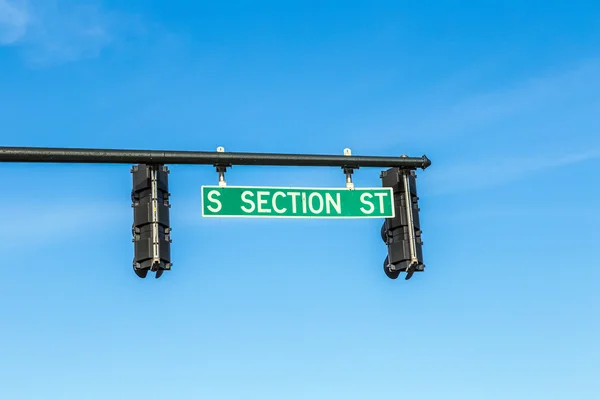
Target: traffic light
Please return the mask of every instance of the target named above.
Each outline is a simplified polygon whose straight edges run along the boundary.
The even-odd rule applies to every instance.
[[[167,167],[162,165],[152,165],[140,164],[133,167],[131,171],[133,178],[133,187],[131,195],[134,218],[132,229],[134,248],[133,270],[141,278],[146,278],[148,271],[156,272],[156,278],[160,277],[164,270],[170,270],[172,265],[170,255],[171,233],[169,213],[170,209],[168,186],[168,177],[169,171]]]
[[[386,219],[381,229],[382,240],[387,244],[388,254],[383,263],[384,271],[389,278],[396,279],[402,271],[406,272],[406,280],[410,279],[415,271],[423,271],[425,267],[422,260],[422,244],[419,217],[418,199],[416,188],[416,175],[414,171],[395,168],[391,168],[381,173],[382,187],[393,187],[394,197],[395,217]]]

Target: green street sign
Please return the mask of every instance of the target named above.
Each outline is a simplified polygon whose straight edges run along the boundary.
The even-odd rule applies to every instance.
[[[201,186],[202,217],[247,217],[270,218],[394,218],[393,188],[356,188],[351,190],[346,188],[300,188],[278,187]]]

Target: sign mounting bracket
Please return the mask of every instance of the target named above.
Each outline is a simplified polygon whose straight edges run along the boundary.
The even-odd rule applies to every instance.
[[[225,187],[227,184],[225,178],[225,173],[228,167],[231,167],[231,164],[229,164],[215,163],[215,167],[218,174],[218,185],[221,187]],[[216,148],[217,153],[224,153],[224,147],[220,146]]]
[[[343,166],[342,167],[343,171],[346,177],[346,188],[350,190],[354,190],[354,184],[352,179],[352,175],[354,171],[354,169],[358,169],[360,167],[356,166],[345,165]],[[345,148],[344,151],[344,156],[349,157],[352,155],[351,150],[350,148]]]

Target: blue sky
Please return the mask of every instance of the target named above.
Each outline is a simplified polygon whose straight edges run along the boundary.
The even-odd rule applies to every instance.
[[[171,165],[173,270],[159,279],[137,279],[132,270],[130,175],[128,165],[2,165],[3,204],[0,354],[0,399],[596,399],[600,396],[599,188],[600,155],[600,2],[521,1],[267,2],[0,0],[0,145],[213,150],[342,154],[345,147],[360,155],[427,155],[434,164],[418,175],[426,270],[409,281],[387,279],[381,267],[386,250],[379,236],[380,221],[201,219],[200,186],[218,182],[213,168]],[[229,185],[343,186],[344,176],[338,168],[239,167],[227,171]],[[379,169],[363,168],[354,174],[357,187],[380,186]]]

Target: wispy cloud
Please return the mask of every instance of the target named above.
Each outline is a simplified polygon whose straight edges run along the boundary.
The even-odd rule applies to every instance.
[[[600,206],[596,207],[576,207],[570,208],[542,205],[530,205],[526,204],[516,207],[512,204],[509,206],[489,206],[483,205],[466,209],[453,210],[453,212],[449,212],[445,209],[428,215],[428,221],[442,222],[449,224],[455,224],[479,222],[483,220],[498,220],[501,222],[509,222],[517,219],[521,220],[532,219],[555,220],[557,215],[562,215],[569,218],[579,219],[583,219],[587,222],[596,221],[600,220]]]
[[[8,45],[14,43],[23,37],[27,30],[28,25],[30,21],[28,8],[26,1],[11,0],[0,0],[0,45]]]
[[[97,57],[103,49],[116,41],[120,36],[139,28],[139,21],[134,18],[104,9],[99,2],[72,2],[56,0],[0,0],[0,45],[9,45],[17,47],[22,50],[29,64],[34,67],[49,66],[81,59]]]
[[[81,236],[82,232],[91,229],[96,230],[112,226],[116,223],[124,223],[123,229],[129,229],[131,222],[126,218],[131,218],[131,208],[127,206],[108,203],[96,203],[80,204],[54,199],[51,203],[33,202],[25,204],[11,205],[11,210],[3,218],[3,228],[0,232],[0,240],[3,248],[8,249],[39,247],[48,245],[71,238]]]
[[[432,158],[433,166],[421,174],[423,190],[431,194],[445,194],[494,186],[534,176],[537,172],[576,164],[600,158],[600,121],[597,116],[600,111],[600,58],[588,58],[577,63],[559,68],[550,68],[553,72],[543,74],[539,73],[528,79],[499,84],[487,91],[479,92],[456,90],[460,85],[445,84],[445,90],[425,94],[413,103],[411,112],[400,109],[401,117],[395,120],[385,119],[381,127],[372,127],[368,130],[388,139],[384,141],[364,140],[373,136],[361,131],[363,148],[381,151],[381,147],[393,148],[396,154],[416,152],[409,149],[418,147],[417,156],[422,151]]]
[[[548,135],[560,136],[563,126],[553,127],[549,122],[567,120],[590,110],[600,107],[600,58],[590,57],[572,64],[546,68],[545,72],[537,72],[526,78],[521,78],[479,91],[475,91],[464,84],[465,77],[452,78],[415,98],[408,104],[388,105],[378,120],[355,130],[356,141],[364,144],[365,148],[380,149],[383,143],[363,140],[376,132],[378,136],[391,138],[384,146],[415,146],[415,140],[422,147],[430,148],[448,143],[452,144],[458,138],[500,135],[506,138],[520,136],[530,139],[545,140]],[[471,72],[480,79],[487,71]],[[543,126],[543,129],[532,130],[531,126]],[[579,136],[587,135],[587,132],[578,131]],[[589,121],[598,121],[590,115]],[[530,125],[526,128],[522,127],[525,123]]]
[[[423,175],[427,181],[427,189],[430,194],[447,194],[455,192],[485,188],[499,185],[531,176],[538,172],[556,168],[569,166],[588,161],[600,159],[600,149],[596,149],[564,154],[549,154],[530,157],[496,157],[477,160],[467,163],[461,163],[453,162],[449,165],[439,165],[434,173],[433,168]]]
[[[432,114],[427,118],[421,118],[413,123],[415,131],[421,134],[439,137],[469,132],[480,127],[491,125],[517,116],[543,110],[554,105],[569,102],[579,102],[583,99],[590,100],[590,96],[600,99],[598,92],[600,85],[598,78],[600,74],[600,59],[591,59],[567,69],[561,71],[533,77],[506,87],[502,87],[487,92],[471,94],[460,97],[449,104],[433,110]]]

